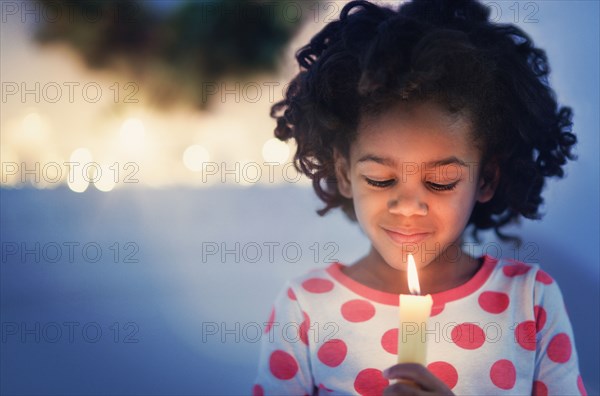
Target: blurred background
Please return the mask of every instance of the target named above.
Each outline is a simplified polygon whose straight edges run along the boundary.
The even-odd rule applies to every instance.
[[[0,45],[2,96],[0,107],[1,144],[0,231],[1,246],[0,287],[1,328],[0,393],[4,395],[249,395],[257,365],[259,340],[274,297],[287,279],[333,261],[352,262],[368,251],[368,240],[337,211],[321,218],[314,212],[321,207],[307,179],[299,176],[290,163],[295,146],[271,139],[274,123],[269,116],[270,106],[281,98],[287,82],[298,70],[292,54],[326,23],[335,19],[346,1],[1,1]],[[548,54],[552,68],[551,81],[561,102],[574,108],[579,160],[567,166],[567,179],[548,183],[543,220],[512,227],[525,241],[519,249],[503,244],[487,233],[479,252],[541,264],[560,284],[573,323],[583,378],[590,395],[599,393],[599,162],[598,1],[489,1],[494,19],[521,25]]]

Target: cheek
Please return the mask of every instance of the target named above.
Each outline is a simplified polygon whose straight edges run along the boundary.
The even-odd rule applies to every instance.
[[[459,233],[463,233],[462,232],[468,221],[474,205],[475,201],[472,195],[464,196],[464,195],[449,202],[445,211],[445,220],[448,224],[452,224],[452,228],[460,228]]]
[[[353,201],[354,203],[354,209],[358,220],[363,230],[367,231],[371,224],[375,223],[381,211],[386,209],[385,194],[370,194],[359,191],[354,191]]]

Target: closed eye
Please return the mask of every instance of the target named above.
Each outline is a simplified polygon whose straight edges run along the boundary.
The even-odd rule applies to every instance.
[[[454,189],[458,183],[458,181],[448,184],[440,184],[429,182],[427,182],[430,188],[436,191],[449,191]]]
[[[395,179],[384,180],[382,181],[375,180],[368,178],[365,177],[366,182],[370,185],[375,187],[382,188],[388,187],[392,185],[395,181]]]

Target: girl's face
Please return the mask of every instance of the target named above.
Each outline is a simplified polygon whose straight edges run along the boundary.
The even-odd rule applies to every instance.
[[[453,116],[432,102],[409,106],[401,105],[381,115],[363,120],[359,125],[357,138],[351,146],[348,160],[336,152],[336,171],[340,193],[353,201],[358,221],[375,249],[387,264],[395,269],[406,270],[407,253],[413,253],[418,267],[424,267],[436,259],[446,262],[456,260],[461,253],[456,248],[448,249],[450,245],[458,243],[476,202],[485,202],[493,198],[494,188],[480,180],[481,172],[479,168],[481,153],[474,143],[469,119],[459,116]]]

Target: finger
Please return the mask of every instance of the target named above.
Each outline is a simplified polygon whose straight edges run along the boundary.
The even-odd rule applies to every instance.
[[[419,378],[425,375],[428,370],[421,364],[413,363],[401,363],[390,367],[383,372],[384,376],[390,379],[396,378],[400,378],[407,379],[415,381]]]
[[[393,384],[387,387],[384,391],[383,396],[396,396],[400,395],[407,396],[423,396],[428,395],[419,386],[415,386],[414,383],[408,383],[404,381],[400,380],[400,381]]]
[[[445,394],[452,394],[449,388],[447,388],[446,384],[434,375],[426,368],[423,365],[414,363],[403,363],[392,366],[384,371],[384,376],[390,379],[400,379],[406,381],[411,382],[426,391],[432,391],[439,392],[441,391]]]
[[[415,388],[420,388],[420,385],[417,383],[411,380],[405,379],[397,379],[393,380],[392,384],[401,383],[406,385],[411,386]]]

